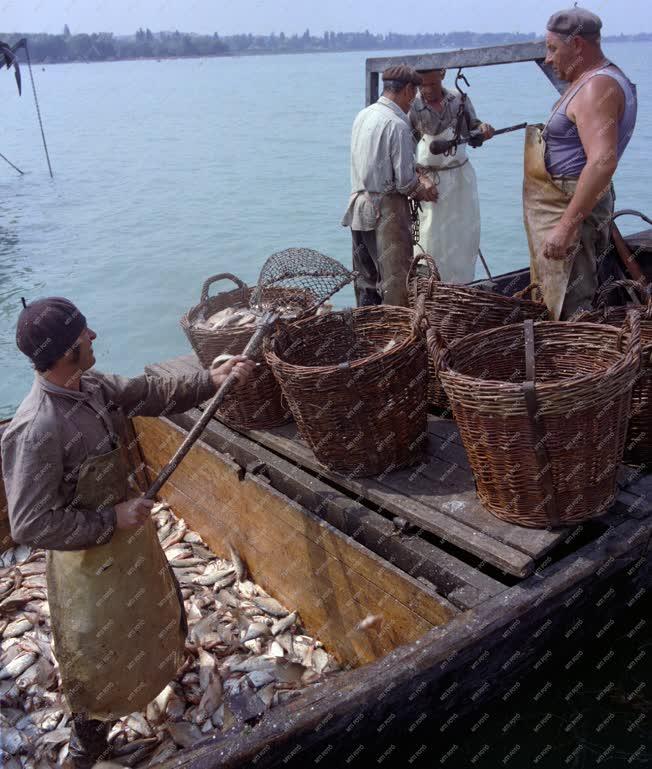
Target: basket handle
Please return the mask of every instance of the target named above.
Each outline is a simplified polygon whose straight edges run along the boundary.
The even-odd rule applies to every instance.
[[[424,328],[429,326],[425,309],[425,296],[422,294],[417,296],[412,318],[411,329],[411,334],[418,337]]]
[[[208,292],[211,285],[220,280],[230,280],[235,283],[237,287],[243,290],[247,289],[246,284],[235,275],[228,273],[221,273],[212,276],[206,279],[202,287],[201,292],[200,303],[206,302],[208,298]]]
[[[532,299],[532,290],[540,288],[540,284],[537,282],[532,282],[527,286],[523,289],[515,293],[513,296],[514,299],[525,299],[529,293],[530,299]]]
[[[426,333],[426,342],[429,355],[433,362],[434,366],[435,376],[438,376],[440,371],[448,368],[450,361],[450,349],[443,337],[437,328],[429,327]]]
[[[425,262],[429,275],[427,294],[430,299],[434,282],[441,282],[441,277],[435,262],[432,256],[424,252],[424,253],[414,257],[407,275],[406,282],[407,292],[417,296],[417,268],[420,262]],[[410,286],[413,282],[413,291],[410,292]]]
[[[619,332],[617,343],[618,352],[622,352],[622,344],[625,334],[628,328],[630,333],[628,346],[625,355],[631,355],[641,363],[641,328],[640,313],[634,310],[628,311],[624,322]]]
[[[606,299],[609,293],[620,288],[631,289],[637,294],[642,303],[646,303],[645,313],[648,318],[652,316],[652,291],[649,285],[644,285],[636,281],[625,279],[623,280],[615,280],[602,285],[598,290],[594,298],[593,307],[597,309],[607,308],[607,303]]]

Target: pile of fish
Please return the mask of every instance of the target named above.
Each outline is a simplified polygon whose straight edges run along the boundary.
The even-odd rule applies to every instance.
[[[232,329],[256,324],[256,317],[248,308],[241,308],[227,307],[202,320],[198,321],[195,325],[206,330]],[[275,311],[285,320],[291,320],[299,314],[304,308],[297,305],[291,305],[275,307]],[[317,315],[322,315],[333,311],[333,306],[329,302],[325,302],[318,307],[315,313]]]
[[[151,767],[173,756],[178,751],[234,727],[255,723],[269,708],[300,695],[301,688],[324,679],[325,674],[338,669],[334,658],[327,653],[320,642],[302,633],[296,611],[291,612],[247,578],[245,566],[233,547],[228,561],[217,558],[194,532],[163,503],[151,511],[163,549],[179,583],[189,623],[185,662],[177,676],[142,713],[134,713],[116,722],[109,735],[114,761],[123,766]],[[0,757],[4,769],[50,769],[66,758],[70,733],[70,714],[61,692],[57,664],[52,650],[45,578],[45,552],[20,545],[0,555]]]
[[[213,330],[221,328],[232,328],[255,324],[256,319],[253,313],[249,310],[245,308],[238,308],[228,307],[215,313],[206,319],[196,324],[208,330]]]

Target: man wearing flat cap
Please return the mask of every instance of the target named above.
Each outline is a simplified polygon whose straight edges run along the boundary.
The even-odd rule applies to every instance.
[[[12,538],[17,542],[47,549],[47,586],[53,637],[64,693],[73,715],[68,765],[85,769],[109,753],[106,740],[111,721],[145,707],[172,679],[183,660],[186,623],[183,605],[177,585],[158,540],[150,514],[153,503],[130,490],[129,462],[126,458],[128,417],[182,412],[210,398],[232,369],[242,383],[254,365],[241,355],[212,370],[185,377],[165,379],[145,375],[129,379],[91,370],[95,360],[92,344],[96,336],[77,307],[64,297],[48,297],[24,306],[18,320],[16,338],[19,349],[30,358],[36,371],[33,385],[2,437],[2,466]]]
[[[415,144],[407,114],[416,95],[421,79],[415,70],[405,65],[397,65],[383,71],[383,93],[377,102],[362,110],[353,123],[351,146],[351,173],[352,191],[342,225],[351,227],[353,247],[353,268],[358,273],[355,283],[357,306],[384,304],[407,306],[406,280],[413,252],[409,198],[434,202],[438,197],[433,181],[417,176],[414,157]]]
[[[546,39],[546,62],[561,80],[568,81],[569,86],[555,105],[545,127],[529,126],[526,137],[524,196],[524,219],[528,237],[532,278],[541,285],[544,299],[553,318],[569,319],[579,310],[589,308],[598,285],[598,267],[610,247],[610,227],[614,204],[612,177],[634,130],[637,110],[636,88],[619,68],[604,56],[600,43],[601,19],[587,9],[575,7],[554,13],[548,21]]]

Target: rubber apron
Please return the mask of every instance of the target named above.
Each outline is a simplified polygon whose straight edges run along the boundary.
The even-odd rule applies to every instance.
[[[64,693],[72,711],[93,719],[112,720],[144,708],[174,677],[183,660],[185,633],[185,615],[179,601],[177,587],[160,544],[152,521],[149,517],[144,525],[115,531],[107,542],[84,550],[50,550],[47,554],[47,585],[56,658],[60,667]],[[73,505],[92,510],[113,505],[128,498],[128,470],[121,449],[117,448],[108,453],[88,458],[81,466]]]

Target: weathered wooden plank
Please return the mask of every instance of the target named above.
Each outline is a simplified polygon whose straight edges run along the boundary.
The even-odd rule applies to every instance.
[[[321,466],[306,446],[278,434],[281,430],[277,428],[272,431],[247,431],[253,439],[326,478],[345,487],[354,494],[379,506],[384,510],[397,516],[404,517],[420,527],[516,576],[527,576],[534,568],[534,560],[524,553],[456,520],[450,516],[433,507],[424,504],[387,485],[387,478],[383,482],[370,478],[348,478]]]
[[[356,664],[372,659],[411,638],[418,638],[426,629],[455,615],[458,611],[434,591],[401,572],[278,492],[260,479],[248,474],[242,481],[240,468],[204,444],[197,443],[162,492],[163,497],[174,495],[184,515],[218,553],[226,554],[226,542],[231,541],[242,552],[253,577],[293,608],[297,607],[305,623],[317,632],[328,646],[339,649],[341,657]],[[134,422],[143,454],[151,471],[157,471],[186,434],[168,421],[137,418]],[[385,620],[381,633],[371,641],[354,628],[369,613],[383,614]],[[219,511],[212,508],[211,499],[219,499]]]
[[[334,487],[232,430],[217,420],[212,420],[202,435],[202,440],[218,451],[229,453],[242,468],[258,466],[258,471],[270,480],[273,487],[362,544],[412,576],[428,580],[451,602],[465,610],[477,605],[493,595],[506,589],[504,585],[417,536],[400,534],[389,520]],[[199,410],[192,410],[184,414],[169,416],[170,421],[189,431],[202,414]]]
[[[395,56],[371,57],[366,59],[366,71],[380,73],[389,66],[400,64],[406,64],[416,69],[430,69],[487,66],[520,62],[543,60],[546,54],[544,42],[527,42],[507,45],[460,49],[453,51],[444,51],[428,54],[407,55],[403,54]]]
[[[431,710],[434,702],[442,714],[452,709],[458,716],[478,701],[477,681],[484,679],[484,689],[493,690],[488,681],[505,679],[523,669],[560,629],[562,620],[575,623],[579,608],[590,600],[607,580],[626,571],[632,582],[650,580],[641,567],[652,527],[649,517],[644,523],[629,521],[607,532],[604,537],[550,567],[544,577],[534,576],[443,627],[432,629],[420,643],[402,647],[378,662],[334,677],[294,701],[276,709],[247,733],[226,734],[223,740],[175,755],[174,760],[162,765],[162,769],[234,769],[245,766],[267,767],[284,764],[299,752],[304,765],[311,763],[315,753],[345,735],[352,746],[377,734],[377,726],[390,716],[396,724],[408,724],[422,712]],[[572,629],[579,638],[583,630],[572,623]]]
[[[415,524],[515,576],[525,576],[534,570],[534,560],[529,553],[498,540],[481,529],[483,522],[487,528],[500,530],[506,538],[512,527],[519,542],[528,542],[517,527],[496,520],[479,505],[474,511],[460,506],[456,513],[467,520],[460,521],[450,514],[435,506],[434,497],[425,501],[411,498],[392,482],[393,473],[387,474],[382,481],[371,478],[352,479],[327,469],[318,463],[311,450],[296,435],[296,425],[290,424],[268,431],[242,431],[254,440],[318,474],[335,482],[361,498],[366,499],[395,516],[405,517]],[[197,367],[195,362],[186,358],[163,363],[149,368],[153,373],[169,374],[182,372],[186,363],[191,367]],[[533,534],[532,539],[535,543],[533,552],[538,554],[536,541],[553,539],[551,546],[557,539],[545,532]]]

